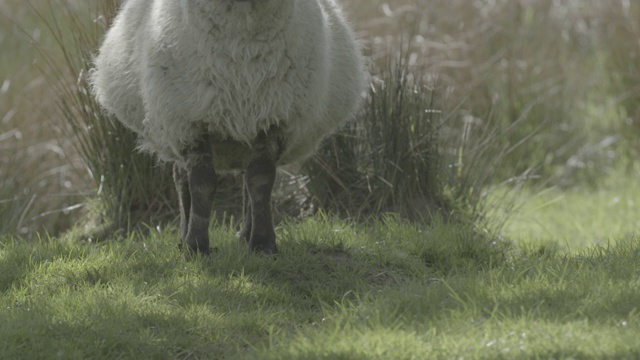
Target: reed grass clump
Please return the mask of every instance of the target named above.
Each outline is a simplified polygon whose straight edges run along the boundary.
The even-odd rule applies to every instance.
[[[71,1],[62,3],[63,17],[57,17],[47,22],[48,29],[55,35],[55,49],[41,48],[41,53],[45,61],[45,70],[56,75],[46,78],[59,95],[57,106],[64,125],[61,126],[66,136],[71,139],[75,149],[94,184],[95,192],[87,199],[86,236],[93,238],[107,236],[120,229],[127,230],[140,224],[171,220],[175,201],[170,169],[149,156],[136,150],[135,135],[114,119],[108,117],[94,99],[87,78],[91,68],[94,54],[119,5],[120,0],[102,0],[93,5],[93,18],[81,17]],[[65,60],[61,63],[48,60],[56,56]],[[60,34],[70,34],[66,38]]]
[[[355,12],[364,34],[370,37],[375,61],[383,59],[386,48],[398,48],[399,44],[413,44],[412,61],[438,74],[440,79],[448,88],[448,97],[452,103],[460,103],[458,114],[465,116],[476,124],[490,127],[504,136],[491,139],[509,150],[500,166],[495,169],[496,181],[526,177],[529,181],[566,187],[587,183],[594,184],[621,161],[632,158],[637,149],[638,132],[633,130],[634,104],[637,100],[637,77],[638,29],[637,4],[622,0],[604,3],[600,1],[560,2],[549,0],[504,0],[488,2],[414,0],[400,3],[373,0],[367,10]],[[491,124],[480,124],[490,118]]]
[[[336,135],[327,141],[318,153],[306,163],[303,171],[308,177],[307,185],[314,205],[325,210],[348,216],[359,217],[387,212],[396,212],[406,217],[416,219],[426,215],[439,213],[446,216],[450,210],[444,198],[440,174],[439,129],[443,121],[442,111],[435,106],[439,106],[436,90],[426,83],[419,69],[413,69],[408,64],[406,56],[399,54],[395,57],[390,55],[384,68],[377,68],[364,106],[357,119]]]

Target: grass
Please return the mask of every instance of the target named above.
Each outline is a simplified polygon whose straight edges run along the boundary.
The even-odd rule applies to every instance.
[[[640,239],[637,234],[619,238],[609,245],[585,248],[569,253],[556,251],[553,247],[511,245],[469,228],[436,223],[428,227],[404,222],[393,216],[359,225],[321,215],[298,223],[284,223],[277,229],[282,252],[277,258],[249,255],[245,245],[236,241],[234,228],[216,225],[212,238],[218,249],[211,257],[186,261],[178,250],[176,228],[152,229],[149,236],[133,234],[126,240],[84,244],[74,239],[42,239],[34,243],[4,236],[0,241],[0,349],[3,358],[174,358],[178,359],[223,358],[293,359],[530,358],[637,358],[640,354],[639,271]]]
[[[530,244],[534,242],[540,245],[551,244],[564,251],[579,250],[593,245],[604,246],[618,239],[628,237],[640,228],[640,184],[629,179],[638,178],[638,169],[626,174],[618,170],[603,178],[598,187],[582,186],[568,189],[548,188],[541,191],[526,188],[516,195],[516,206],[508,212],[500,213],[499,207],[494,208],[492,216],[496,218],[506,215],[507,219],[502,230],[503,236],[523,244]],[[493,196],[498,197],[502,191],[497,191]]]
[[[444,180],[452,171],[442,166],[444,155],[440,148],[442,140],[439,131],[445,121],[437,93],[443,90],[425,82],[421,73],[423,69],[409,66],[409,54],[389,54],[384,67],[373,69],[371,88],[358,116],[325,142],[316,153],[304,164],[302,172],[308,178],[307,187],[315,206],[329,212],[346,215],[351,218],[365,218],[374,214],[394,212],[410,219],[426,219],[436,214],[447,218],[454,212],[453,199],[446,198],[443,193]],[[448,182],[454,187],[462,182]],[[485,185],[479,180],[478,187]],[[470,186],[459,186],[465,190]]]

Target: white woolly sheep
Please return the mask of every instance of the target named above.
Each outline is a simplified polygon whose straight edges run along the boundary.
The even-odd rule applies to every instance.
[[[174,164],[174,178],[180,201],[181,239],[190,251],[209,253],[208,230],[216,184],[216,171],[244,170],[245,218],[240,236],[248,241],[250,250],[270,254],[277,253],[270,201],[277,166],[305,159],[316,149],[320,141],[356,113],[367,81],[365,62],[353,34],[335,0],[126,0],[108,32],[96,58],[91,80],[96,99],[106,110],[138,135],[140,148]]]

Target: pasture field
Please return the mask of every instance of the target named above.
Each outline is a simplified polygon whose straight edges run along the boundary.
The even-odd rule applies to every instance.
[[[408,223],[391,216],[363,224],[354,224],[321,215],[296,223],[282,223],[277,230],[282,252],[276,258],[248,255],[235,236],[235,228],[217,224],[212,231],[217,250],[211,257],[186,261],[177,248],[177,228],[149,229],[149,235],[133,234],[126,239],[86,244],[71,237],[27,242],[6,236],[0,239],[0,353],[3,358],[111,359],[116,358],[199,359],[236,358],[259,359],[538,359],[635,359],[640,357],[640,240],[636,225],[625,223],[622,235],[595,242],[584,233],[562,229],[562,219],[571,224],[586,202],[606,210],[610,197],[584,193],[580,202],[569,202],[560,210],[538,205],[537,200],[523,203],[522,208],[541,219],[557,219],[547,225],[544,238],[524,230],[514,243],[466,226],[437,223],[429,226]],[[586,213],[581,219],[584,224],[615,223],[615,214]],[[503,236],[513,236],[524,227],[516,222],[506,224]],[[640,219],[637,206],[628,216]],[[561,239],[548,234],[563,234]]]
[[[391,213],[359,222],[320,212],[302,219],[286,219],[276,229],[281,252],[277,257],[251,256],[236,239],[234,219],[212,225],[213,256],[186,260],[177,247],[178,231],[173,223],[117,232],[105,241],[90,241],[79,225],[96,195],[122,184],[107,184],[109,169],[119,168],[130,152],[103,151],[98,141],[93,160],[107,161],[102,173],[88,164],[61,111],[60,88],[73,95],[81,77],[66,65],[80,66],[94,50],[106,20],[96,12],[97,0],[0,0],[0,359],[614,359],[640,359],[640,189],[637,159],[640,143],[640,2],[624,0],[495,0],[343,0],[376,70],[373,80],[381,100],[372,114],[383,130],[402,121],[409,136],[380,140],[380,144],[409,144],[426,118],[434,130],[432,147],[439,155],[435,189],[453,197],[462,216],[443,221],[411,222]],[[433,160],[419,151],[406,165],[382,157],[371,163],[403,179],[411,179],[416,160]],[[370,201],[394,186],[381,172],[356,184]],[[140,171],[137,183],[147,185],[150,172]],[[153,199],[157,188],[144,186]]]

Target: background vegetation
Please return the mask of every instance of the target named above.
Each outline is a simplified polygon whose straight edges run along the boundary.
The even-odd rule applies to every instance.
[[[625,0],[606,4],[600,1],[560,2],[541,0],[467,2],[465,1],[345,2],[372,59],[373,84],[370,99],[361,116],[323,149],[321,156],[309,163],[296,181],[283,180],[283,184],[295,183],[278,198],[289,207],[281,211],[286,214],[306,203],[309,208],[321,208],[355,216],[389,210],[414,218],[436,211],[446,214],[461,210],[475,218],[482,217],[488,187],[503,182],[520,183],[525,179],[565,187],[588,184],[596,186],[602,175],[624,166],[630,172],[639,147],[640,113],[638,103],[639,5]],[[137,218],[156,218],[170,213],[173,202],[166,169],[155,165],[154,160],[131,154],[130,135],[101,115],[89,97],[83,77],[117,0],[92,3],[65,0],[63,7],[45,0],[28,5],[21,1],[6,0],[1,3],[3,18],[0,35],[2,82],[0,106],[3,127],[0,135],[2,179],[0,208],[3,232],[29,234],[42,229],[56,234],[77,221],[87,206],[84,196],[101,193],[101,215],[115,221],[117,227],[125,227]]]
[[[563,187],[586,185],[596,186],[603,175],[623,168],[632,172],[640,142],[639,65],[640,5],[623,0],[606,3],[596,0],[560,2],[545,0],[493,1],[344,1],[372,60],[373,81],[370,99],[361,116],[323,149],[320,155],[293,178],[283,177],[278,195],[282,215],[310,212],[320,208],[352,216],[391,211],[416,219],[437,212],[446,217],[460,211],[477,220],[485,216],[488,190],[500,183],[520,184],[524,181]],[[100,223],[115,222],[116,227],[132,226],[140,218],[166,218],[174,205],[167,170],[145,157],[131,154],[127,133],[99,113],[87,93],[83,77],[112,12],[114,1],[89,3],[81,1],[43,1],[30,4],[16,0],[0,2],[0,82],[1,149],[0,230],[30,236],[40,229],[57,234],[79,220],[90,206]],[[233,213],[235,198],[223,192],[222,209]],[[86,200],[100,194],[101,201],[89,206]],[[230,190],[236,186],[234,179],[228,179]]]

